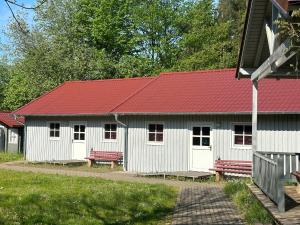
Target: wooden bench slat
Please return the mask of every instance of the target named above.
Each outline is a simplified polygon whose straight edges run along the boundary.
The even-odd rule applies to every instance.
[[[106,151],[102,151],[92,150],[89,157],[86,157],[86,159],[93,160],[104,160],[109,161],[113,160],[115,161],[119,160],[123,158],[123,153],[121,152]]]
[[[223,179],[223,173],[240,174],[244,174],[251,175],[252,173],[252,161],[240,160],[215,160],[214,167],[214,168],[208,170],[215,171],[216,173],[216,181],[221,181],[219,180]]]
[[[215,168],[226,169],[235,169],[246,170],[250,170],[251,172],[252,168],[253,167],[249,167],[235,166],[221,165],[217,165],[216,167],[215,165]]]
[[[94,150],[92,149],[89,156],[84,159],[88,159],[88,166],[91,167],[93,163],[93,161],[111,161],[111,168],[114,168],[117,163],[117,161],[121,160],[123,158],[123,154],[122,152],[110,151],[106,151]]]
[[[290,174],[294,175],[296,178],[300,179],[300,171],[295,171]]]

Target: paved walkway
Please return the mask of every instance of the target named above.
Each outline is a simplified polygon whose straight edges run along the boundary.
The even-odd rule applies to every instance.
[[[232,225],[240,225],[244,224],[239,213],[231,201],[227,197],[223,191],[221,185],[215,184],[206,184],[204,183],[198,187],[191,187],[183,189],[180,194],[175,211],[172,225]]]
[[[71,176],[94,177],[116,181],[121,181],[136,182],[154,184],[164,184],[177,187],[181,190],[178,197],[173,219],[172,225],[198,225],[239,225],[244,224],[241,219],[240,215],[230,200],[226,196],[222,189],[222,185],[211,183],[185,182],[183,181],[167,180],[152,178],[140,177],[133,174],[122,172],[113,172],[101,173],[59,169],[50,169],[34,167],[30,167],[25,165],[9,162],[11,163],[6,163],[0,164],[0,169],[5,169],[24,172],[30,172],[52,174],[57,174]]]

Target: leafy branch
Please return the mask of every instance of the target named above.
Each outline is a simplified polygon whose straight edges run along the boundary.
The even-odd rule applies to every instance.
[[[300,37],[300,9],[297,9],[292,12],[291,16],[285,19],[283,18],[278,19],[276,22],[276,23],[278,27],[279,34],[282,39],[290,38],[291,39],[293,43],[299,43]]]
[[[38,5],[34,6],[26,6],[23,4],[19,3],[15,1],[9,0],[4,0],[4,1],[9,9],[12,15],[22,33],[27,34],[28,34],[29,31],[25,28],[24,28],[14,12],[11,6],[12,5],[14,5],[20,8],[28,10],[35,10],[42,6],[45,2],[49,1],[47,0],[42,0]]]

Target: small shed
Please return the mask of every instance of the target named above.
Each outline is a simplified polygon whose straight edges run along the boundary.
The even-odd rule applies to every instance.
[[[3,152],[21,153],[23,152],[24,126],[24,119],[22,118],[18,118],[18,120],[14,119],[10,112],[2,112],[4,111],[0,112],[0,151]]]

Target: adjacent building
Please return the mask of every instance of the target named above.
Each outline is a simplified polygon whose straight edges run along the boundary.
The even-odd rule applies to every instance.
[[[23,127],[24,119],[20,117],[18,121],[13,118],[10,112],[0,112],[0,151],[15,153],[21,153],[23,150],[23,140],[24,136]]]

